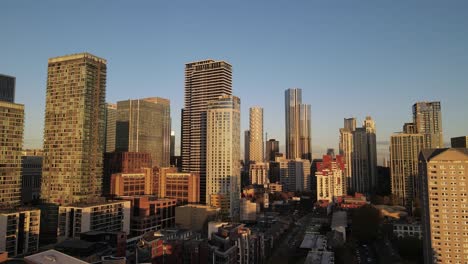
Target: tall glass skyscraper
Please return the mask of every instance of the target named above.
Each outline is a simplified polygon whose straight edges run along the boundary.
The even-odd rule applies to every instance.
[[[150,153],[153,166],[166,167],[170,166],[170,146],[171,136],[170,101],[167,99],[155,97],[141,99],[121,101],[117,102],[116,143],[116,150],[121,151]]]
[[[292,88],[285,91],[285,117],[286,123],[286,157],[289,159],[294,159],[298,158],[311,160],[311,109],[309,104],[302,104],[302,90],[298,88]]]

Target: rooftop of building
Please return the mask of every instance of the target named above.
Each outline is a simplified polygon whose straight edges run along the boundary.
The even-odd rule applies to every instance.
[[[438,149],[424,149],[422,150],[420,155],[424,160],[428,162],[434,159],[443,154],[452,154],[454,155],[461,154],[465,159],[468,158],[468,148],[442,148]]]
[[[78,53],[72,54],[56,57],[50,58],[48,59],[48,63],[62,62],[65,61],[78,59],[83,58],[88,58],[93,59],[99,62],[106,64],[108,62],[104,59],[87,52],[82,52],[84,53]]]
[[[17,78],[15,76],[5,75],[7,74],[0,73],[0,77]]]
[[[310,252],[309,252],[305,261],[304,264],[329,264],[334,263],[334,254],[333,252],[323,251],[312,251]]]
[[[68,255],[55,250],[48,250],[43,252],[28,256],[24,258],[28,263],[37,264],[55,264],[59,263],[76,264],[87,264],[87,262],[78,259]]]
[[[301,249],[322,250],[326,249],[327,244],[327,238],[324,236],[318,234],[314,234],[308,233],[310,234],[305,234],[304,238],[300,246]]]
[[[83,240],[77,239],[69,239],[71,240],[66,240],[59,243],[54,246],[57,248],[65,248],[81,250],[88,249],[92,248],[96,246],[96,242],[91,242]]]
[[[192,208],[203,209],[219,211],[221,209],[219,208],[213,207],[208,205],[198,204],[187,204],[185,205],[179,206],[176,208]]]
[[[4,101],[0,101],[0,107],[6,107],[11,108],[17,110],[24,110],[24,106],[23,104],[19,104],[11,102]]]
[[[228,224],[224,224],[219,228],[227,231],[233,231],[237,229],[241,228],[245,226],[245,224],[239,223],[226,223]]]
[[[32,207],[6,207],[4,208],[0,208],[0,214],[14,214],[24,212],[28,212],[35,211],[39,213],[40,211],[40,209]]]
[[[400,219],[408,216],[408,213],[406,212],[406,208],[402,206],[397,206],[379,205],[375,205],[373,206],[379,210],[380,210],[381,214],[386,217],[396,219]]]
[[[59,206],[62,207],[69,207],[82,208],[95,207],[107,205],[119,204],[123,203],[127,203],[130,201],[122,200],[111,200],[107,201],[103,201],[87,202],[80,202],[74,203],[70,205],[64,206]]]
[[[345,168],[345,162],[343,156],[339,155],[335,155],[335,157],[334,157],[331,155],[323,155],[322,162],[317,162],[317,170],[320,171],[331,170],[335,167],[333,167],[333,163],[335,163],[337,165],[336,169],[339,169],[344,170]]]
[[[347,227],[347,213],[343,211],[336,211],[338,212],[334,212],[332,216],[331,228],[343,227]]]
[[[154,195],[135,195],[133,196],[119,196],[124,200],[133,200],[137,199],[148,198],[149,201],[168,202],[175,202],[178,200],[174,198],[159,198],[158,196]]]
[[[183,239],[192,236],[193,232],[192,231],[188,229],[172,228],[167,228],[161,230],[155,231],[151,231],[146,233],[142,236],[141,240],[145,242],[149,242],[160,239],[168,240],[175,239]]]

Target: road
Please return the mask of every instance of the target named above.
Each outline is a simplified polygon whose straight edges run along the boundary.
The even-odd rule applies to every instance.
[[[304,253],[304,251],[299,250],[300,245],[304,237],[306,228],[314,215],[311,213],[306,215],[298,220],[296,225],[286,232],[287,233],[282,239],[279,244],[276,245],[275,249],[275,253],[272,255],[267,263],[280,264],[288,264],[303,263],[305,259],[307,253]]]

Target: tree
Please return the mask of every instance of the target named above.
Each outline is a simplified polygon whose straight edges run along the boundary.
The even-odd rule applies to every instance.
[[[360,242],[365,243],[369,242],[377,238],[379,227],[382,219],[379,210],[375,208],[371,205],[366,205],[359,208],[354,211],[352,218],[352,235],[356,240]]]

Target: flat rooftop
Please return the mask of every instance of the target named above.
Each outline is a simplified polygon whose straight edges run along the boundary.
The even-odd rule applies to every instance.
[[[48,250],[43,252],[28,256],[24,258],[28,263],[39,264],[56,264],[60,263],[75,264],[87,264],[87,262],[78,259],[65,254],[55,250]]]
[[[337,227],[347,227],[347,213],[343,211],[339,211],[334,213],[333,213],[332,217],[331,228],[333,229]]]
[[[315,234],[306,234],[300,246],[301,249],[308,249],[315,250],[313,249],[323,250],[326,248],[327,244],[327,238],[321,235]]]

